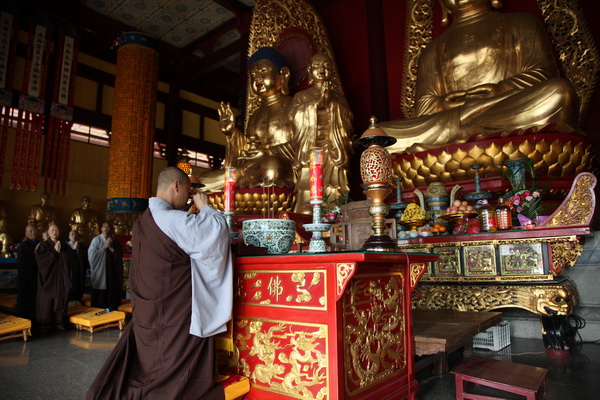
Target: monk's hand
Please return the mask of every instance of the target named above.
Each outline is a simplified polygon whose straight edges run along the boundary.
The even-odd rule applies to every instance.
[[[467,96],[470,98],[488,98],[496,96],[502,93],[502,89],[498,84],[484,84],[476,86],[466,91]]]
[[[204,206],[208,205],[208,197],[205,193],[197,191],[193,196],[193,198],[194,206],[199,210],[201,210]]]
[[[61,243],[59,239],[55,244],[54,248],[56,252],[60,252],[61,247]]]
[[[73,246],[73,249],[76,250],[77,250],[78,246],[78,243],[80,243],[76,241]]]
[[[462,90],[458,91],[454,91],[449,93],[442,97],[443,104],[443,108],[446,110],[462,106],[466,102],[467,98],[467,92]]]
[[[232,132],[235,122],[235,118],[229,102],[227,103],[221,102],[220,106],[218,110],[219,118],[219,123],[221,131],[228,136]]]

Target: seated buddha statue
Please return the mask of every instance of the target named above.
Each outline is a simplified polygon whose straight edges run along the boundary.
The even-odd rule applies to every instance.
[[[40,235],[48,230],[49,225],[57,222],[56,213],[54,207],[50,206],[49,203],[50,195],[45,192],[40,195],[40,203],[35,205],[31,206],[29,214],[27,223],[35,226],[39,236]]]
[[[290,73],[284,57],[272,47],[261,47],[248,60],[249,69],[250,91],[259,98],[260,103],[249,119],[245,133],[236,126],[236,118],[229,104],[222,103],[218,111],[221,131],[226,135],[226,153],[224,165],[237,168],[237,176],[236,187],[245,188],[273,186],[289,188],[294,188],[294,177],[291,165],[294,158],[291,124],[288,117],[292,99],[289,95],[288,84]],[[223,171],[210,171],[201,175],[200,180],[205,186],[206,191],[221,190],[224,184]]]
[[[295,157],[293,166],[296,174],[296,184],[295,191],[296,197],[295,212],[302,212],[308,209],[308,213],[312,213],[312,208],[303,207],[310,203],[310,155],[312,147],[319,147],[323,149],[323,177],[324,193],[328,195],[328,201],[333,202],[338,198],[349,192],[348,180],[349,158],[353,151],[351,141],[353,115],[343,94],[331,88],[331,82],[333,71],[333,64],[331,59],[327,54],[319,53],[311,57],[308,68],[309,84],[314,85],[295,94],[290,116],[293,120]]]
[[[100,232],[97,213],[89,207],[91,200],[89,196],[84,196],[81,203],[81,207],[74,210],[72,212],[69,224],[72,230],[77,232],[81,238],[82,242],[88,245],[94,237],[100,234]]]
[[[412,153],[451,144],[463,143],[472,138],[482,139],[493,133],[540,128],[553,123],[556,130],[573,132],[576,123],[577,96],[569,81],[560,77],[550,42],[544,27],[534,15],[519,13],[501,13],[494,10],[500,7],[500,0],[440,0],[443,12],[442,25],[447,25],[451,18],[453,22],[442,35],[432,41],[424,50],[419,59],[417,72],[415,118],[379,123],[380,127],[398,141],[387,150],[398,153]]]

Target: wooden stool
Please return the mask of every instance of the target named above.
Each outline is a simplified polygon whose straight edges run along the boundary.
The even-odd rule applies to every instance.
[[[24,341],[27,341],[29,336],[31,335],[31,321],[29,320],[6,314],[0,313],[0,340],[3,340],[11,338],[22,337]]]
[[[96,311],[96,309],[92,309],[93,310],[69,316],[69,321],[79,330],[83,329],[92,333],[96,330],[100,330],[112,327],[120,327],[118,328],[123,331],[125,319],[125,313],[121,311],[111,311],[107,313],[100,314],[104,310]]]
[[[480,357],[473,356],[466,360],[451,372],[455,374],[456,390],[456,400],[469,399],[481,400],[484,399],[500,399],[496,397],[485,396],[467,393],[465,391],[465,384],[468,382],[524,396],[529,400],[534,400],[538,394],[544,393],[546,389],[546,382],[545,380],[548,370],[544,368],[536,367],[515,363]]]

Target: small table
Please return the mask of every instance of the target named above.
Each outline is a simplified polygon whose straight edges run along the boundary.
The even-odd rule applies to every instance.
[[[500,322],[502,313],[495,312],[458,311],[440,310],[413,310],[413,330],[415,342],[415,355],[420,356],[440,354],[439,357],[428,358],[426,362],[416,365],[417,370],[434,362],[434,373],[438,376],[448,372],[448,355],[464,346],[464,356],[471,356],[473,336]]]
[[[457,367],[451,372],[455,375],[456,389],[456,400],[469,399],[496,399],[496,397],[484,396],[472,394],[465,392],[465,387],[467,382],[489,387],[524,396],[529,400],[534,400],[538,393],[543,393],[546,389],[546,382],[545,380],[548,370],[544,368],[531,366],[488,358],[474,356],[469,358]]]

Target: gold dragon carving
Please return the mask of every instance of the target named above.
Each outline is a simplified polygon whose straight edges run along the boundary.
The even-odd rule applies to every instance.
[[[405,317],[403,313],[403,279],[401,275],[377,278],[372,277],[364,279],[355,276],[346,290],[343,298],[344,340],[344,361],[347,391],[351,392],[363,389],[367,386],[396,372],[406,366],[405,351]]]
[[[554,46],[566,76],[575,88],[580,102],[579,110],[580,125],[587,112],[596,83],[600,64],[600,57],[592,36],[580,7],[578,0],[536,0],[540,9],[551,40]],[[418,60],[423,50],[432,39],[433,0],[408,0],[407,5],[407,43],[404,64],[404,75],[402,93],[402,112],[408,118],[414,116],[416,77]]]
[[[571,314],[578,303],[578,295],[576,287],[569,280],[557,285],[546,285],[510,286],[502,285],[476,286],[424,285],[417,287],[412,296],[412,305],[413,309],[430,310],[442,310],[447,309],[461,311],[485,311],[511,307],[521,308],[542,316],[550,316],[552,311],[562,316]]]
[[[323,386],[327,380],[327,356],[316,348],[327,339],[327,327],[311,326],[299,331],[298,326],[282,322],[252,319],[244,319],[236,322],[235,343],[234,355],[231,364],[254,382],[262,384],[272,390],[282,392],[288,395],[310,399],[321,400],[327,397],[328,391],[327,385]],[[255,357],[260,361],[249,365],[248,359]],[[322,386],[319,390],[308,390],[315,385]]]

